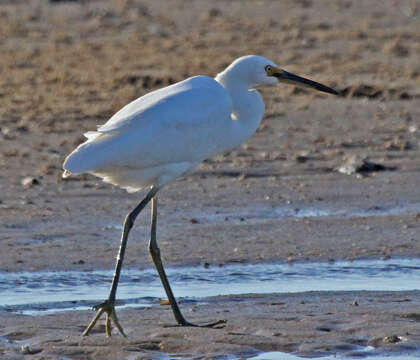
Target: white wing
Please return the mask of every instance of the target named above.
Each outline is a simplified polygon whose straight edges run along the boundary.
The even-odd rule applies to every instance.
[[[95,132],[86,133],[88,140],[69,155],[64,164],[64,168],[72,173],[93,172],[104,172],[108,169],[123,166],[132,169],[150,168],[162,165],[186,162],[197,163],[214,154],[229,148],[226,143],[226,137],[231,129],[232,100],[226,90],[216,81],[212,78],[204,76],[197,76],[148,94],[130,103],[119,111]]]

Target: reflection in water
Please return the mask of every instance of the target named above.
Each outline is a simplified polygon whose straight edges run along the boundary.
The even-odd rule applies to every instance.
[[[320,206],[314,207],[307,206],[303,207],[284,206],[280,207],[258,206],[253,206],[231,210],[227,209],[222,211],[219,209],[213,213],[209,212],[211,209],[206,209],[207,213],[195,213],[190,215],[195,218],[202,224],[229,223],[243,223],[244,221],[248,224],[263,223],[274,219],[285,218],[332,217],[346,218],[380,216],[392,216],[406,214],[414,214],[420,212],[420,203],[405,203],[401,205],[377,206],[367,208],[349,207],[324,207]],[[183,216],[189,217],[189,215],[183,212]]]
[[[200,267],[174,267],[168,269],[168,274],[176,296],[187,297],[184,301],[211,296],[222,295],[254,293],[273,293],[315,291],[356,291],[360,290],[383,291],[399,291],[420,289],[420,259],[394,259],[390,260],[376,260],[338,261],[333,263],[323,262],[318,263],[310,262],[278,264],[236,264],[206,268]],[[113,271],[94,271],[90,272],[74,271],[58,271],[56,272],[36,272],[0,273],[0,310],[14,311],[33,315],[71,309],[86,309],[107,297]],[[154,268],[144,270],[123,270],[118,291],[119,304],[126,306],[150,306],[159,297],[166,297]]]
[[[275,220],[280,220],[290,218],[318,218],[322,217],[339,218],[361,218],[381,216],[392,216],[408,214],[416,214],[420,212],[420,203],[406,203],[399,205],[376,206],[365,208],[356,207],[320,206],[315,207],[307,206],[301,207],[285,206],[275,207],[263,205],[253,205],[245,207],[221,209],[208,208],[200,212],[195,209],[190,213],[184,210],[180,213],[178,213],[178,217],[189,218],[194,218],[201,224],[257,224],[266,223]],[[107,224],[104,229],[111,230],[122,230],[122,226],[118,224]]]
[[[339,360],[341,359],[346,360],[350,359],[379,360],[414,360],[420,358],[420,351],[404,354],[393,354],[388,356],[383,354],[377,353],[375,349],[371,347],[367,347],[360,351],[347,354],[335,354],[323,357],[316,357],[316,359],[323,360]],[[248,360],[296,360],[311,359],[314,357],[303,357],[293,354],[278,352],[268,352],[266,353],[262,353],[257,356],[248,358]]]

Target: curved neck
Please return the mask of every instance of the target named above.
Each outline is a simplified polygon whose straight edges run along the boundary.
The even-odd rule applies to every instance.
[[[222,72],[216,76],[215,80],[219,82],[229,93],[232,99],[233,107],[232,120],[234,120],[236,129],[236,135],[241,143],[247,139],[256,131],[262,120],[265,109],[264,103],[258,91],[254,89],[250,89],[250,85],[245,82],[238,81],[238,78],[233,79],[228,72]]]

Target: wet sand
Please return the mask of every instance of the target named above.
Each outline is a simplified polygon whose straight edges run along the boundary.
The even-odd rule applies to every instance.
[[[119,310],[119,317],[129,338],[123,338],[115,333],[111,339],[104,336],[104,326],[98,326],[90,337],[81,337],[80,333],[92,312],[77,311],[34,317],[2,313],[3,335],[12,342],[3,346],[5,358],[16,359],[23,358],[21,345],[29,344],[29,351],[38,352],[39,358],[104,359],[145,359],[158,358],[160,352],[183,355],[188,358],[213,359],[222,355],[234,355],[245,358],[256,355],[257,351],[271,351],[294,352],[312,357],[336,353],[354,357],[362,347],[373,346],[380,352],[397,354],[412,351],[418,347],[420,336],[418,329],[419,291],[407,292],[340,292],[336,293],[318,292],[291,294],[228,296],[209,298],[206,305],[182,304],[187,317],[198,324],[219,319],[227,320],[226,327],[218,329],[167,327],[174,324],[172,312],[168,306],[153,306],[149,308]]]
[[[61,166],[64,156],[83,140],[81,134],[104,122],[125,103],[152,90],[196,74],[214,75],[238,56],[253,53],[271,58],[284,68],[340,89],[346,97],[325,96],[286,86],[261,89],[266,103],[266,116],[257,134],[239,149],[206,161],[190,176],[166,187],[160,194],[158,237],[165,265],[212,265],[239,262],[351,259],[370,257],[419,256],[420,199],[419,130],[420,69],[418,59],[420,40],[416,25],[419,21],[420,7],[416,1],[285,1],[233,2],[173,1],[167,6],[161,1],[114,1],[48,3],[35,1],[0,4],[0,72],[0,271],[111,269],[119,243],[120,223],[143,194],[127,194],[88,175],[62,181]],[[149,309],[123,309],[119,313],[129,337],[106,339],[100,331],[85,340],[78,336],[92,314],[84,311],[33,317],[1,312],[0,333],[0,354],[7,359],[24,358],[20,345],[43,349],[36,356],[47,359],[149,358],[159,351],[203,355],[251,353],[256,350],[309,353],[351,350],[350,344],[376,346],[388,352],[419,344],[418,292],[402,293],[312,293],[209,298],[207,305],[185,306],[188,317],[195,322],[216,317],[228,319],[225,329],[165,328],[161,324],[174,322],[169,309],[158,305]],[[147,251],[149,213],[140,217],[129,241],[125,267],[150,267]],[[347,175],[336,171],[355,155],[385,166],[389,170]],[[279,208],[296,213],[318,208],[340,213],[336,216],[275,216]],[[396,334],[405,340],[390,344],[382,339]],[[357,297],[360,306],[350,306]],[[357,216],[361,212],[375,216]]]

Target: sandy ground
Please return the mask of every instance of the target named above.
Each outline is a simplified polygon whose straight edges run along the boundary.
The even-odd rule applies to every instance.
[[[90,337],[81,337],[79,333],[84,329],[84,322],[92,315],[84,310],[37,317],[32,317],[2,314],[3,334],[10,342],[0,346],[5,359],[26,359],[25,354],[32,353],[40,359],[158,359],[160,352],[180,355],[190,359],[211,359],[220,358],[224,355],[234,355],[242,359],[255,355],[260,351],[294,352],[313,358],[334,353],[360,358],[363,348],[370,346],[375,347],[378,353],[396,354],[413,351],[420,344],[419,321],[419,291],[394,293],[378,292],[344,292],[336,293],[316,292],[295,294],[249,295],[210,298],[206,305],[183,305],[189,319],[198,323],[220,319],[227,320],[226,326],[219,329],[167,327],[174,324],[170,308],[157,305],[150,308],[120,310],[119,316],[124,325],[128,338],[123,338],[116,333],[111,339],[104,336],[104,326],[99,326]]]
[[[284,68],[342,90],[344,97],[335,97],[309,92],[288,86],[261,89],[268,109],[258,133],[238,150],[205,161],[194,174],[165,188],[159,198],[159,240],[165,264],[178,264],[347,259],[366,257],[420,256],[420,217],[417,211],[383,214],[379,216],[346,216],[348,209],[371,211],[401,207],[420,208],[419,124],[420,74],[420,36],[418,30],[420,6],[416,0],[394,1],[184,1],[62,1],[55,4],[32,0],[0,3],[0,18],[0,271],[112,268],[122,219],[141,197],[103,184],[89,175],[61,180],[61,165],[65,155],[83,140],[82,133],[104,122],[125,103],[152,90],[196,74],[215,75],[238,56],[254,53],[271,58]],[[218,315],[230,320],[223,330],[162,328],[161,323],[173,320],[161,307],[144,310],[122,310],[121,317],[131,338],[107,340],[100,333],[83,340],[77,336],[91,314],[78,312],[32,318],[1,313],[0,334],[11,341],[0,345],[4,358],[24,358],[18,345],[21,340],[41,349],[38,358],[146,358],[156,351],[197,354],[243,353],[253,349],[307,352],[335,350],[341,343],[383,346],[390,352],[396,346],[419,343],[418,293],[307,294],[211,299],[208,306],[200,306],[200,316],[193,314],[193,320]],[[150,267],[146,249],[149,214],[140,217],[130,240],[125,266]],[[355,155],[385,166],[390,170],[349,175],[336,171]],[[344,211],[344,216],[299,217],[263,216],[277,209],[328,209]],[[394,334],[406,337],[408,341],[387,345],[379,340]],[[369,306],[347,306],[357,296]],[[320,326],[333,326],[333,331],[315,330]],[[288,305],[266,306],[279,301]],[[137,349],[128,354],[127,347]]]

